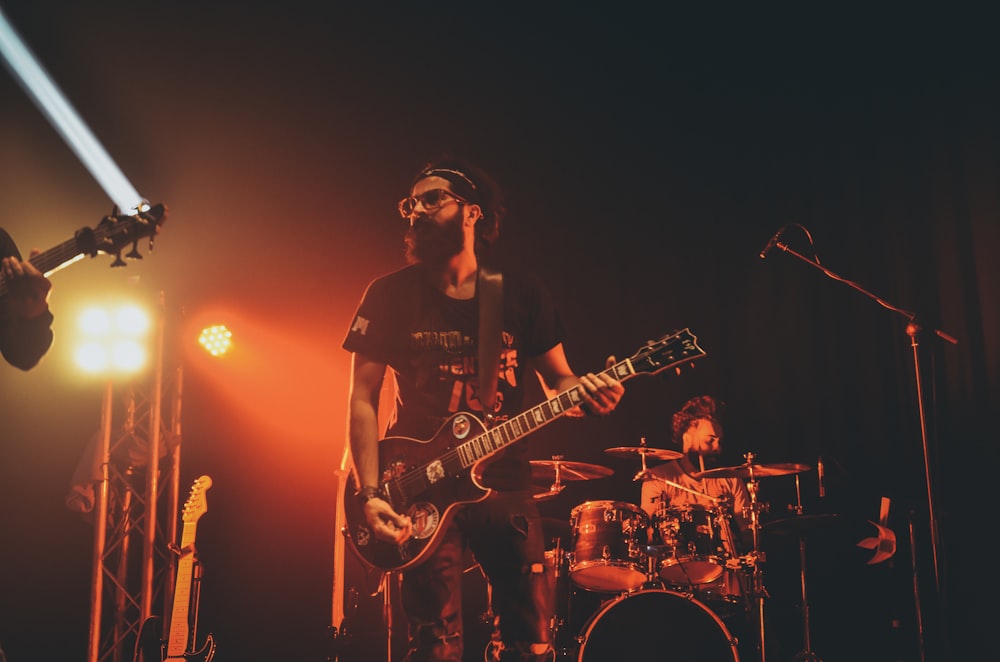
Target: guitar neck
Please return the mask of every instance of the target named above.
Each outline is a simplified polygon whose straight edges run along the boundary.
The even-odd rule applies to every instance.
[[[44,274],[49,274],[79,258],[83,257],[83,251],[76,237],[66,241],[29,259],[30,262]]]
[[[28,261],[46,276],[86,255],[93,257],[102,252],[110,254],[118,252],[119,256],[113,266],[121,266],[125,264],[120,255],[120,250],[130,243],[137,242],[140,238],[153,236],[166,217],[166,206],[160,204],[136,216],[123,216],[107,217],[93,228],[86,227],[77,231],[72,238],[34,256],[29,257]],[[8,286],[0,276],[0,299],[8,294]],[[134,251],[125,258],[142,257]]]
[[[27,260],[41,272],[47,275],[81,257],[84,253],[79,249],[77,240],[74,238],[32,257]],[[7,284],[0,276],[0,299],[8,294]]]
[[[178,562],[170,627],[167,642],[167,657],[182,657],[187,652],[190,638],[190,602],[193,583],[193,571],[195,559],[194,547],[196,528],[196,522],[184,522],[181,545],[181,552]]]
[[[458,446],[454,450],[463,468],[467,468],[565,414],[570,410],[584,402],[584,387],[578,384],[502,423]],[[611,376],[620,381],[625,381],[636,374],[630,360],[626,359],[600,373]]]

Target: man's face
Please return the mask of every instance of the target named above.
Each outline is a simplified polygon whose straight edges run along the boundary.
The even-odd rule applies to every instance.
[[[696,419],[683,436],[683,452],[711,456],[719,456],[721,452],[719,432],[711,420],[705,419]]]
[[[407,259],[411,262],[443,262],[463,251],[465,243],[464,210],[466,205],[460,199],[448,194],[438,195],[438,203],[425,206],[422,197],[429,192],[436,191],[451,192],[450,183],[445,179],[438,177],[428,177],[417,181],[409,194],[418,201],[409,217],[410,227],[405,238]]]

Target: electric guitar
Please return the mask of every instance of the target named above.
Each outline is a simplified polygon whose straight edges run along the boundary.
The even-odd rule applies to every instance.
[[[482,501],[491,491],[479,485],[476,468],[478,463],[584,402],[582,386],[577,385],[489,429],[472,414],[459,412],[449,417],[430,440],[419,440],[405,437],[386,437],[379,442],[380,491],[396,512],[409,516],[413,525],[413,536],[401,545],[377,539],[368,526],[354,486],[348,484],[344,496],[346,526],[345,533],[355,551],[366,563],[386,571],[401,570],[421,562],[436,546],[445,527],[459,504]],[[604,373],[623,381],[639,374],[655,374],[674,367],[678,368],[706,355],[687,328],[646,344],[632,356],[608,368]]]
[[[195,542],[197,521],[208,510],[204,492],[212,486],[212,479],[204,474],[194,482],[182,514],[183,528],[178,558],[174,593],[168,638],[162,642],[158,628],[158,617],[150,617],[142,626],[137,640],[135,662],[210,662],[214,657],[216,644],[210,633],[199,650],[189,650],[189,645],[193,643],[191,631],[191,602],[192,590],[196,590],[194,572],[194,566],[196,561]]]
[[[133,249],[124,256],[130,259],[142,259],[136,247],[139,240],[145,237],[153,237],[165,221],[168,209],[162,204],[158,204],[146,211],[140,212],[133,216],[118,215],[114,214],[105,217],[93,228],[85,227],[77,231],[71,239],[29,258],[28,261],[44,274],[48,275],[85,256],[95,257],[99,253],[112,254],[116,256],[113,267],[125,266],[126,262],[121,255],[121,251],[129,244],[133,244]],[[8,294],[8,285],[0,275],[0,300]]]

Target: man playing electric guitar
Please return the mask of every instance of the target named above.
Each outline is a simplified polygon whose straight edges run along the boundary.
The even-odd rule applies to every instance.
[[[461,585],[463,552],[467,543],[493,587],[492,606],[499,618],[504,660],[542,660],[551,655],[549,620],[552,613],[540,517],[530,489],[530,468],[523,444],[502,450],[477,477],[478,484],[491,489],[486,499],[461,505],[445,523],[443,512],[428,511],[411,518],[395,512],[378,490],[382,480],[379,453],[378,398],[388,367],[398,389],[398,404],[391,434],[428,440],[450,415],[466,411],[483,420],[503,421],[521,410],[523,387],[531,366],[548,390],[556,392],[580,385],[578,401],[571,404],[572,409],[598,415],[613,411],[625,390],[620,381],[607,373],[576,376],[569,366],[562,345],[563,329],[548,294],[531,276],[507,270],[502,275],[502,331],[497,354],[486,360],[499,362],[497,386],[484,397],[479,391],[480,284],[480,253],[497,235],[504,210],[501,193],[487,173],[459,159],[445,158],[420,170],[398,209],[410,228],[406,236],[408,267],[374,280],[368,288],[342,346],[354,354],[349,405],[349,434],[363,516],[371,533],[382,541],[402,542],[413,537],[438,535],[438,542],[426,556],[403,571],[402,606],[409,620],[410,650],[407,660],[462,660]],[[453,418],[451,433],[463,438],[468,417]],[[494,403],[484,412],[483,401]]]

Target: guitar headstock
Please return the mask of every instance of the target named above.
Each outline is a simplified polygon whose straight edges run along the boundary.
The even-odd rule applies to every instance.
[[[118,213],[117,206],[110,215],[104,217],[94,229],[84,228],[76,232],[76,239],[81,251],[93,258],[98,252],[117,256],[113,266],[125,266],[119,253],[131,243],[134,248],[124,257],[136,259],[141,259],[137,246],[139,240],[149,236],[152,249],[152,239],[157,233],[167,218],[167,208],[161,203],[132,215],[123,215]]]
[[[208,475],[203,475],[194,481],[189,497],[184,506],[182,518],[184,522],[188,523],[195,522],[203,515],[207,512],[207,502],[205,497],[205,493],[212,485],[212,480]]]
[[[691,362],[706,355],[705,351],[697,345],[697,337],[686,328],[664,336],[657,340],[650,341],[643,346],[629,359],[635,372],[640,373],[656,374],[670,368]]]

